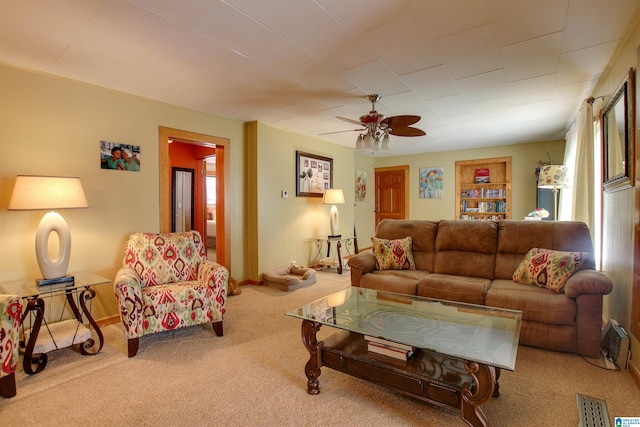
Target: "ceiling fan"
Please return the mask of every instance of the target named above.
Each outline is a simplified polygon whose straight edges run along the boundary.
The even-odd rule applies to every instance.
[[[338,116],[337,118],[346,122],[362,126],[363,128],[350,130],[361,132],[356,142],[356,150],[369,150],[388,149],[389,141],[389,135],[408,137],[423,136],[427,134],[420,129],[411,126],[419,121],[422,117],[415,115],[403,115],[388,117],[378,113],[375,108],[375,103],[381,99],[380,95],[376,94],[371,94],[366,97],[372,103],[371,111],[367,114],[360,116],[359,121]]]

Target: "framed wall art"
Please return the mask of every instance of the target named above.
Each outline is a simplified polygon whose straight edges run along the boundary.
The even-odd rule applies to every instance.
[[[324,190],[333,186],[333,159],[299,151],[296,151],[296,197],[323,197]]]
[[[100,141],[100,161],[101,169],[109,169],[125,171],[140,171],[140,162],[141,146],[123,144],[107,141]]]
[[[442,168],[438,167],[425,167],[419,169],[420,178],[419,187],[419,197],[424,198],[439,199],[443,197],[443,189],[444,173]]]
[[[356,201],[364,201],[366,197],[366,189],[367,191],[366,182],[366,172],[362,171],[356,171],[355,193],[355,197]]]
[[[635,131],[634,127],[635,119],[635,94],[634,71],[630,69],[602,111],[601,118],[603,180],[604,190],[608,192],[619,190],[634,186],[634,163]]]

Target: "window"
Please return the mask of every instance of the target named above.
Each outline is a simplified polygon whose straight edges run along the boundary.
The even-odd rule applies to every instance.
[[[208,206],[215,205],[216,205],[216,177],[214,176],[207,176],[206,179],[206,196],[207,204]]]

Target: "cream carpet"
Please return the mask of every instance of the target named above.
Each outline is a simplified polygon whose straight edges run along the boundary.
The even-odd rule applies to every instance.
[[[428,404],[325,368],[320,377],[321,394],[315,396],[307,395],[304,368],[308,355],[301,342],[299,320],[285,316],[284,312],[349,285],[347,272],[341,276],[327,271],[319,272],[317,284],[287,293],[266,287],[243,286],[242,294],[228,298],[224,338],[216,337],[209,324],[141,338],[139,354],[130,360],[126,355],[126,343],[120,325],[109,325],[104,330],[106,341],[103,350],[97,356],[85,357],[70,348],[50,353],[48,365],[41,373],[30,376],[21,371],[17,373],[18,396],[10,399],[0,398],[0,425],[5,426],[176,426],[180,425],[283,426],[347,425],[356,426],[464,426],[457,413]],[[575,395],[579,393],[606,401],[610,416],[640,416],[640,391],[627,371],[607,371],[591,365],[578,355],[551,352],[520,346],[515,372],[503,371],[500,386],[501,396],[482,406],[492,426],[577,426],[578,416]],[[324,326],[319,335],[323,337],[332,331]]]

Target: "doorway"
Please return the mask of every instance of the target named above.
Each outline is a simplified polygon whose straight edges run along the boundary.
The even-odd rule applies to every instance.
[[[183,232],[192,230],[194,222],[194,170],[185,168],[172,167],[172,232]]]
[[[408,203],[408,184],[409,165],[402,166],[379,168],[375,168],[374,171],[375,178],[374,182],[375,204],[375,228],[382,219],[406,219],[409,210]]]
[[[195,166],[188,167],[194,169],[194,206],[193,210],[194,218],[192,229],[198,230],[206,240],[206,220],[207,216],[205,192],[206,184],[205,159],[215,153],[216,158],[216,237],[216,262],[231,270],[229,253],[230,249],[230,226],[231,219],[228,211],[229,184],[228,170],[230,147],[230,139],[165,127],[159,127],[160,186],[160,220],[161,232],[172,232],[172,168],[181,166],[176,164],[177,160],[172,158],[169,147],[174,142],[191,147],[190,159]]]

